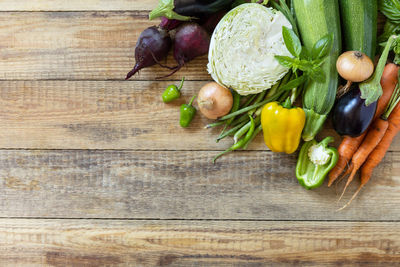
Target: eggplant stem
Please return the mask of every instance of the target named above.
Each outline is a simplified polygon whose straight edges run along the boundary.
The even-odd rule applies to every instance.
[[[352,84],[352,81],[347,81],[346,85],[344,86],[340,86],[338,89],[337,96],[336,94],[336,99],[338,99],[342,97],[344,95],[349,91]]]

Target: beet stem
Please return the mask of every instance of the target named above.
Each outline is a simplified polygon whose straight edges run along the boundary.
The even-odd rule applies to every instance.
[[[177,65],[179,66],[176,66],[174,70],[170,73],[166,75],[160,77],[156,77],[156,79],[161,79],[166,78],[171,76],[181,69],[182,65]]]
[[[164,68],[166,68],[170,70],[174,70],[179,66],[170,67],[159,62],[159,60],[155,57],[154,53],[150,50],[149,51],[152,56],[154,61],[160,66]]]

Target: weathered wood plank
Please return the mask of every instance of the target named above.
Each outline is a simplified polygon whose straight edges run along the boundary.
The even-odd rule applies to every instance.
[[[148,21],[146,12],[138,12],[37,12],[33,13],[27,12],[0,12],[0,79],[17,80],[63,79],[76,80],[123,80],[127,72],[134,66],[134,48],[139,35],[146,28],[159,22]],[[184,75],[187,79],[202,80],[211,79],[206,70],[207,57],[205,56],[191,62],[170,79],[180,79]],[[144,70],[133,79],[141,80],[153,80],[157,77],[167,74],[171,71],[158,67],[154,67]],[[177,64],[170,55],[167,64],[173,66]]]
[[[298,184],[294,174],[296,160],[295,155],[290,156],[275,154],[268,152],[237,152],[222,158],[214,165],[211,161],[216,152],[168,151],[77,151],[51,151],[1,150],[0,155],[0,216],[7,217],[105,218],[131,218],[230,219],[306,220],[400,220],[400,152],[389,152],[382,164],[374,173],[374,177],[354,202],[351,207],[341,212],[334,212],[340,206],[336,202],[338,197],[335,189],[324,186],[317,190],[307,191]],[[344,204],[358,184],[357,178],[340,204]]]
[[[2,0],[0,3],[0,11],[88,11],[119,11],[142,10],[152,10],[156,5],[158,1],[152,0],[81,0],[67,0],[69,1],[61,0]]]
[[[122,149],[165,150],[223,150],[230,146],[233,141],[229,138],[216,144],[215,139],[221,129],[203,129],[204,125],[211,122],[199,114],[195,118],[190,128],[182,129],[179,125],[179,106],[196,94],[204,82],[185,81],[182,98],[171,104],[164,104],[161,100],[161,95],[164,89],[170,82],[131,81],[127,82],[107,81],[103,82],[97,81],[0,81],[0,144],[0,148],[83,149]],[[248,149],[255,150],[263,150],[267,149],[260,135]],[[326,130],[322,134],[335,136],[338,144],[340,139],[328,125]],[[400,151],[400,138],[396,138],[391,150]]]
[[[257,266],[261,264],[279,266],[297,266],[301,265],[314,266],[353,266],[357,265],[368,266],[392,266],[400,261],[400,223],[396,222],[379,223],[371,222],[263,222],[189,221],[114,221],[92,220],[36,220],[2,219],[0,223],[0,260],[3,265],[28,266],[43,264],[54,266],[179,266]]]
[[[223,149],[230,145],[231,139],[216,144],[215,139],[218,134],[217,130],[207,130],[202,128],[210,121],[199,115],[195,119],[190,129],[182,129],[179,125],[179,106],[197,92],[204,82],[185,82],[182,98],[171,104],[164,104],[161,99],[162,92],[170,82],[105,82],[83,81],[1,81],[0,86],[0,139],[0,148],[37,148],[92,149],[119,149],[174,150],[179,149],[192,150]],[[259,139],[257,149],[266,149]]]

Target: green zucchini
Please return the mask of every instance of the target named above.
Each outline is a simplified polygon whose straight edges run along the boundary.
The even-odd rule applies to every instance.
[[[295,13],[303,44],[309,52],[312,50],[314,44],[325,35],[329,34],[333,34],[333,46],[331,51],[322,66],[324,72],[326,77],[325,82],[321,83],[311,81],[306,84],[303,97],[303,108],[306,114],[306,124],[302,136],[305,141],[311,141],[321,129],[328,115],[334,104],[338,85],[338,74],[336,68],[336,61],[341,51],[341,35],[340,22],[339,5],[338,0],[293,0]]]
[[[364,53],[373,60],[375,56],[376,46],[377,28],[378,0],[339,0],[340,11],[344,43],[344,49],[347,51],[354,51],[352,50],[360,51]]]

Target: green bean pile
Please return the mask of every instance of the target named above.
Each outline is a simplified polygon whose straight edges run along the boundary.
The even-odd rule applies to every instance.
[[[225,154],[235,150],[241,149],[245,150],[254,139],[262,130],[261,123],[261,112],[264,105],[275,100],[281,102],[288,98],[291,93],[294,101],[301,91],[295,88],[290,90],[282,89],[282,87],[295,78],[295,74],[289,72],[286,76],[273,86],[270,90],[266,90],[260,93],[247,96],[240,96],[237,92],[233,91],[233,105],[230,113],[222,117],[216,122],[206,125],[207,129],[222,126],[224,126],[221,132],[216,139],[216,143],[229,136],[233,138],[233,145],[229,148],[216,156],[213,161]]]

